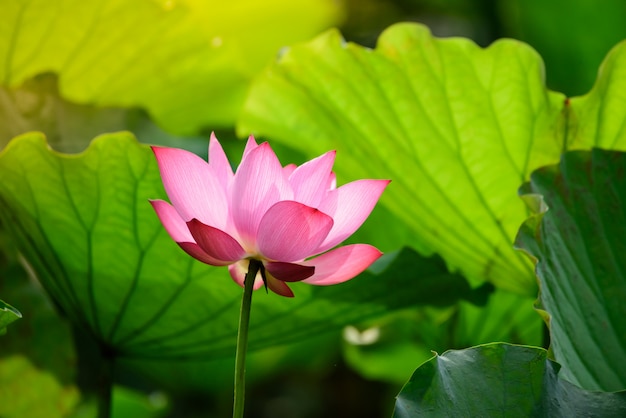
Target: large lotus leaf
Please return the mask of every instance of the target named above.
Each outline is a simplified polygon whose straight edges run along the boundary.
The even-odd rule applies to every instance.
[[[398,24],[387,29],[380,37],[375,50],[344,42],[337,31],[328,32],[308,43],[293,47],[254,81],[238,124],[239,133],[263,134],[313,155],[331,147],[339,149],[337,169],[340,178],[374,177],[394,180],[381,202],[402,219],[415,234],[414,246],[423,251],[440,253],[450,266],[459,269],[475,283],[488,279],[498,286],[519,293],[534,294],[536,286],[530,263],[511,247],[518,225],[526,218],[527,211],[514,192],[534,168],[557,161],[563,146],[563,135],[557,122],[563,107],[564,96],[547,91],[544,85],[541,59],[529,46],[513,40],[500,40],[484,50],[467,39],[435,39],[422,25]]]
[[[241,290],[229,277],[226,269],[207,266],[185,255],[168,236],[148,203],[148,198],[165,198],[154,156],[147,146],[138,144],[130,134],[120,133],[101,137],[82,155],[62,155],[50,150],[41,134],[24,135],[13,140],[0,155],[0,212],[15,241],[50,294],[74,322],[85,327],[121,355],[144,358],[210,358],[233,355]],[[251,349],[297,340],[303,337],[336,329],[365,318],[419,303],[452,303],[471,292],[463,277],[449,273],[439,258],[422,258],[409,249],[383,258],[372,270],[344,284],[330,287],[294,286],[296,297],[292,299],[257,292],[253,302],[250,342]]]
[[[453,417],[480,417],[500,416],[523,417],[623,417],[626,413],[626,392],[614,393],[591,392],[580,388],[560,378],[559,365],[547,359],[547,351],[540,348],[497,343],[493,343],[464,350],[450,351],[436,356],[418,368],[398,396],[393,417],[398,418],[455,416]]]
[[[205,358],[192,361],[180,361],[176,359],[121,359],[116,364],[116,369],[120,375],[120,383],[133,387],[142,381],[167,392],[174,398],[183,400],[201,393],[211,396],[220,397],[233,389],[233,371],[235,366],[234,351],[231,357]],[[263,385],[279,376],[286,374],[322,374],[336,363],[339,355],[340,330],[299,340],[293,342],[249,351],[246,357],[246,381],[250,388]],[[232,399],[217,401],[228,408],[232,407]]]
[[[243,101],[250,80],[283,46],[305,39],[337,22],[341,14],[341,7],[331,0],[308,0],[295,3],[283,0],[271,0],[261,3],[250,0],[234,2],[195,0],[140,0],[129,2],[121,0],[63,0],[52,2],[40,0],[1,0],[2,20],[0,27],[0,84],[14,88],[33,76],[45,72],[59,73],[61,95],[75,102],[105,105],[145,107],[162,126],[180,133],[190,133],[205,125],[232,125]]]
[[[563,367],[563,377],[586,389],[612,391],[626,389],[626,344],[626,260],[623,256],[626,252],[626,153],[595,149],[591,151],[573,151],[565,153],[559,165],[542,168],[533,173],[530,182],[521,190],[539,212],[522,225],[516,244],[530,254],[536,262],[536,269],[540,282],[539,308],[543,310],[550,328],[554,357]]]

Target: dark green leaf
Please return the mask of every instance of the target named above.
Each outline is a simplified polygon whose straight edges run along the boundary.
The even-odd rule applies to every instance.
[[[563,366],[563,377],[588,390],[616,391],[626,389],[626,369],[620,365],[626,364],[626,260],[626,161],[626,153],[595,149],[591,151],[576,151],[565,153],[559,165],[542,168],[533,173],[530,181],[521,191],[537,210],[537,214],[530,218],[520,229],[517,244],[536,260],[536,271],[540,281],[540,307],[544,312],[550,328],[555,359]]]
[[[464,350],[450,351],[434,357],[419,367],[397,397],[393,418],[434,417],[487,417],[496,416],[519,417],[623,417],[626,413],[626,392],[614,393],[604,393],[587,391],[559,378],[559,365],[547,359],[547,352],[539,348],[498,343],[493,343]]]

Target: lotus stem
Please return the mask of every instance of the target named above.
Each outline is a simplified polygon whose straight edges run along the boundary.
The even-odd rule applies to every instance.
[[[240,313],[237,341],[235,364],[234,389],[234,397],[233,418],[243,418],[245,398],[245,361],[247,349],[249,324],[252,296],[255,279],[259,270],[262,266],[261,262],[257,260],[251,259],[244,283],[244,288]]]

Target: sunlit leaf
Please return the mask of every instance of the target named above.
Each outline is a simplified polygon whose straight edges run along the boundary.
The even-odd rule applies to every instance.
[[[550,327],[553,352],[556,360],[563,366],[562,373],[565,378],[586,389],[612,391],[626,389],[626,370],[619,365],[626,364],[626,262],[624,256],[626,250],[626,153],[595,149],[591,151],[574,151],[565,153],[559,165],[542,168],[533,173],[530,182],[521,191],[538,211],[520,229],[517,244],[536,260],[536,269],[540,282],[540,306]]]
[[[457,416],[462,417],[488,416],[543,417],[578,417],[583,416],[606,417],[617,417],[626,415],[626,392],[616,393],[606,393],[586,391],[564,380],[559,377],[559,365],[547,359],[547,352],[540,348],[493,343],[464,350],[446,352],[433,358],[419,367],[397,397],[393,418]]]
[[[231,125],[237,115],[250,80],[282,47],[303,40],[338,22],[342,13],[340,5],[330,0],[308,0],[295,3],[282,0],[271,0],[261,3],[249,0],[233,2],[194,0],[139,0],[130,2],[115,0],[84,1],[78,0],[62,0],[53,2],[38,0],[0,0],[3,23],[0,27],[0,84],[13,88],[41,72],[59,73],[61,95],[75,102],[105,105],[144,107],[161,125],[179,133],[191,133],[206,125]]]
[[[626,126],[623,122],[626,118],[626,40],[613,48],[604,60],[599,72],[599,76],[592,90],[586,95],[571,99],[569,108],[567,109],[568,119],[568,149],[588,149],[594,146],[607,149],[626,151]]]
[[[415,235],[413,246],[424,252],[437,252],[453,267],[459,269],[475,284],[487,279],[503,289],[532,295],[536,290],[531,265],[511,247],[517,229],[528,213],[514,192],[534,168],[559,160],[564,138],[559,124],[564,96],[546,91],[541,59],[529,46],[512,40],[500,40],[484,50],[467,39],[434,39],[424,26],[400,23],[389,28],[381,35],[375,50],[344,42],[336,31],[327,32],[309,43],[293,47],[254,81],[238,125],[239,134],[259,133],[299,149],[311,156],[330,148],[338,148],[337,169],[340,178],[392,178],[392,183],[380,202],[401,218]]]
[[[148,198],[165,198],[154,156],[148,147],[137,143],[129,134],[121,133],[102,136],[82,155],[64,155],[51,151],[40,134],[17,137],[0,155],[0,212],[15,241],[46,289],[75,324],[87,329],[120,356],[144,358],[211,358],[233,355],[241,289],[231,281],[226,269],[207,266],[186,255],[167,235],[148,202]],[[461,276],[449,273],[440,258],[424,258],[407,249],[395,254],[390,254],[357,278],[341,285],[318,287],[301,284],[294,286],[295,298],[291,299],[255,292],[250,333],[250,349],[261,348],[339,329],[348,324],[415,304],[450,304],[471,294],[470,286]]]

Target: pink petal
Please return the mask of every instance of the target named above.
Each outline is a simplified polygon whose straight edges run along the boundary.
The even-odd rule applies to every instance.
[[[231,166],[221,145],[212,131],[210,139],[208,157],[209,164],[225,191],[226,191],[230,180],[234,174]]]
[[[319,210],[294,201],[281,201],[269,208],[259,224],[257,242],[260,253],[267,258],[278,261],[287,262],[299,261],[316,254],[315,251],[324,240],[333,225],[333,219]]]
[[[246,144],[242,157],[241,164],[245,158],[249,155],[250,152],[258,147],[258,145],[254,137],[255,136],[250,135],[246,143]]]
[[[196,218],[206,224],[219,228],[224,228],[228,217],[228,209],[225,191],[209,164],[193,153],[181,149],[157,147],[152,147],[157,159],[164,187],[170,200],[182,218],[186,221]]]
[[[216,259],[210,256],[195,243],[193,242],[178,242],[179,246],[192,257],[200,261],[213,266],[225,266],[230,264],[231,262]]]
[[[216,259],[210,256],[197,245],[186,224],[172,205],[162,200],[152,200],[150,201],[161,222],[172,239],[177,242],[182,249],[194,258],[207,264],[218,266],[226,265],[227,263]]]
[[[317,207],[325,196],[329,188],[329,178],[335,158],[336,151],[330,151],[297,167],[289,177],[289,181],[294,191],[294,200],[312,207]]]
[[[247,273],[249,264],[249,260],[241,260],[233,264],[229,265],[229,272],[234,281],[242,287],[244,287],[245,277]],[[255,290],[263,286],[263,279],[259,271],[255,279],[254,288]]]
[[[283,170],[284,174],[286,178],[290,178],[288,177],[294,172],[297,167],[297,165],[293,164],[289,164],[285,166],[284,165]]]
[[[325,199],[319,207],[322,212],[326,213],[333,218],[334,226],[316,253],[320,253],[334,247],[343,241],[351,235],[362,225],[373,209],[385,188],[389,184],[389,180],[357,180],[330,191]]]
[[[292,291],[286,283],[273,277],[269,272],[266,272],[267,285],[270,290],[279,295],[286,297],[293,297],[294,295]]]
[[[172,239],[177,242],[190,242],[195,243],[195,241],[190,233],[186,223],[172,205],[162,200],[149,200],[159,219]]]
[[[266,262],[265,265],[266,270],[274,277],[279,280],[287,282],[294,282],[301,281],[312,276],[315,271],[315,267],[291,263],[277,262]]]
[[[246,252],[234,238],[222,230],[206,225],[196,219],[193,219],[187,223],[188,228],[196,243],[211,257],[224,262],[234,262],[240,260],[245,257]]]
[[[266,142],[249,152],[244,158],[234,177],[231,190],[231,204],[232,218],[240,237],[247,249],[254,247],[259,224],[264,214],[272,205],[280,200],[291,199],[293,194],[287,180],[284,176],[282,167],[273,151]]]
[[[354,244],[341,247],[304,262],[301,264],[315,266],[315,271],[314,275],[307,279],[303,280],[303,282],[315,285],[329,285],[341,283],[355,277],[366,269],[383,254],[375,247],[365,244]]]

